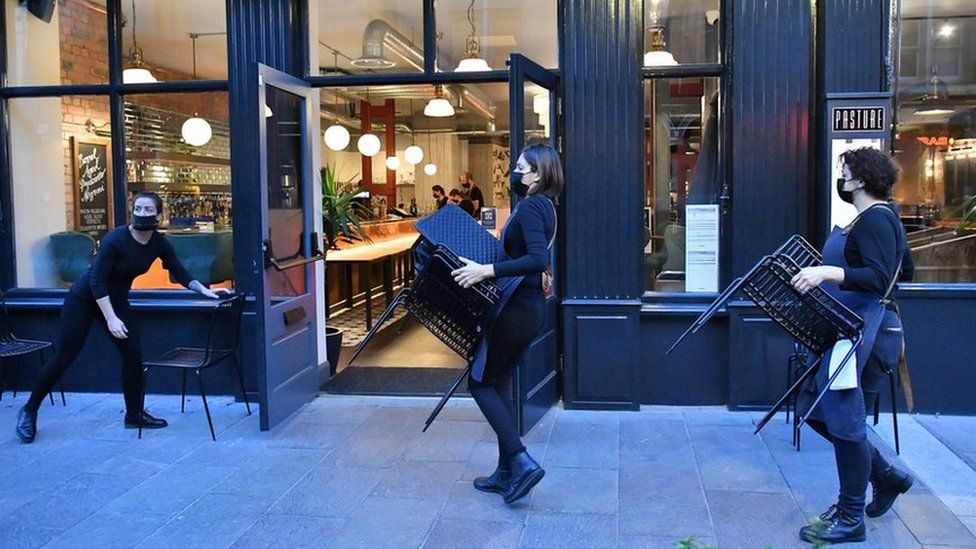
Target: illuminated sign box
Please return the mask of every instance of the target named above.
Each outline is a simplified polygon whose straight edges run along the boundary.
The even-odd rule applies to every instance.
[[[880,106],[846,106],[832,108],[831,115],[833,132],[873,132],[885,130],[885,108]]]

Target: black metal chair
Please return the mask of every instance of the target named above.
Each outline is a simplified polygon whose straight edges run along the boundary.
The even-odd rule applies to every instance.
[[[894,442],[897,455],[900,455],[900,443],[898,423],[897,404],[897,397],[898,373],[894,370],[890,369],[885,372],[889,376],[890,393],[891,399]],[[880,391],[876,399],[875,397],[873,412],[873,425],[877,426],[880,418]]]
[[[42,367],[45,362],[45,350],[54,347],[50,341],[21,339],[15,336],[12,331],[12,324],[9,318],[4,293],[0,291],[0,366],[5,366],[9,359],[17,359],[13,389],[13,395],[16,399],[23,357],[36,353]],[[5,388],[6,368],[1,368],[0,373],[0,399],[1,401]],[[63,406],[66,406],[66,398],[62,387],[59,381],[58,386]],[[55,403],[53,393],[49,393],[49,397],[52,405]]]
[[[233,363],[249,416],[251,411],[237,353],[240,335],[240,322],[244,300],[241,294],[219,302],[212,312],[205,347],[178,347],[170,350],[157,359],[142,362],[145,374],[152,368],[162,368],[181,369],[182,375],[181,413],[185,412],[186,388],[187,373],[191,371],[195,374],[210,430],[212,438],[216,442],[215,432],[201,372],[206,369],[230,359]],[[145,387],[141,399],[145,403]],[[142,429],[140,425],[138,437],[142,437]]]

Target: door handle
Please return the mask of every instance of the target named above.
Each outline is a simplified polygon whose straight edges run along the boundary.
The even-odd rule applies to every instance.
[[[311,257],[303,257],[300,252],[286,258],[276,258],[273,250],[273,246],[270,239],[264,241],[265,263],[265,268],[273,267],[279,272],[305,265],[326,259],[326,254],[319,249],[317,234],[313,232],[312,237],[313,250]]]

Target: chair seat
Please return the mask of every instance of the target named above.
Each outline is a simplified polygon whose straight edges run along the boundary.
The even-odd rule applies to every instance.
[[[157,359],[149,360],[143,362],[143,366],[150,367],[183,368],[192,369],[207,367],[218,363],[232,354],[229,350],[212,351],[208,362],[206,349],[202,348],[188,347],[173,348]]]
[[[0,358],[6,358],[28,354],[53,346],[50,342],[45,341],[27,340],[23,340],[14,338],[9,340],[0,341]]]

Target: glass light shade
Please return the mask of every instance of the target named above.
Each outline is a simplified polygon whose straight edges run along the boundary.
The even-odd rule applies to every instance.
[[[406,161],[412,165],[416,165],[423,161],[424,157],[424,153],[421,147],[416,145],[412,145],[407,147],[404,154]]]
[[[954,109],[945,108],[941,107],[922,107],[914,111],[914,114],[920,116],[943,116],[952,114],[955,112]]]
[[[400,167],[401,163],[400,159],[396,156],[387,157],[385,163],[388,170],[397,171]]]
[[[183,138],[185,142],[193,146],[202,146],[208,143],[212,137],[212,129],[209,123],[204,119],[194,116],[186,120],[182,125],[181,132]]]
[[[424,108],[424,115],[431,117],[449,117],[455,114],[454,108],[448,100],[439,97],[430,100]]]
[[[123,70],[123,83],[128,84],[155,83],[157,80],[147,68],[135,67],[133,68],[128,68]]]
[[[379,138],[373,134],[364,134],[358,139],[357,148],[362,155],[369,157],[375,156],[379,152],[381,145]]]
[[[653,50],[645,53],[644,58],[644,66],[675,66],[679,64],[671,53],[667,51],[657,51]]]
[[[265,110],[264,112],[265,118],[269,118],[273,116],[273,112],[271,108],[267,105],[265,105]]]
[[[437,172],[437,165],[431,162],[427,163],[424,167],[424,171],[428,176],[432,176],[436,174]]]
[[[324,141],[328,148],[334,151],[340,151],[345,149],[350,143],[350,134],[347,128],[339,124],[332,124],[324,133]]]
[[[461,60],[454,72],[470,72],[491,71],[492,69],[485,59],[477,57],[469,57]]]

